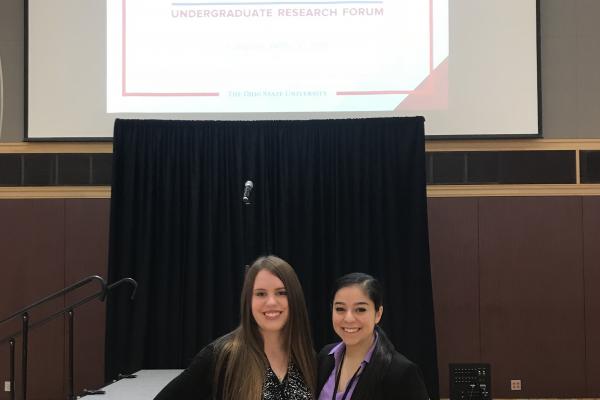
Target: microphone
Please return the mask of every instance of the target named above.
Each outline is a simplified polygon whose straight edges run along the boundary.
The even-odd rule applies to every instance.
[[[244,204],[251,204],[250,201],[250,195],[253,188],[253,182],[249,180],[247,182],[246,180],[244,187],[242,200]]]

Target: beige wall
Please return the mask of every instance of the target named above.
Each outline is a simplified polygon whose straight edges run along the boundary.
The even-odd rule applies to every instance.
[[[541,0],[541,39],[542,83],[543,99],[542,104],[544,136],[548,138],[600,138],[600,115],[597,111],[600,107],[598,96],[600,92],[600,48],[597,44],[600,33],[600,25],[596,22],[600,12],[600,0]],[[23,79],[24,66],[23,55],[24,49],[23,18],[24,0],[0,0],[0,56],[2,60],[5,79],[5,116],[0,141],[8,142],[22,140],[24,129],[23,120],[24,116],[23,107],[24,90]]]
[[[24,117],[23,103],[24,99],[24,28],[24,0],[0,0],[0,52],[4,81],[4,118],[0,133],[0,141],[22,141],[24,129],[23,121]]]
[[[598,113],[600,102],[598,95],[600,91],[600,47],[597,42],[600,37],[600,26],[597,21],[600,14],[600,0],[541,0],[541,42],[542,76],[542,104],[544,136],[548,138],[600,138],[600,113]]]

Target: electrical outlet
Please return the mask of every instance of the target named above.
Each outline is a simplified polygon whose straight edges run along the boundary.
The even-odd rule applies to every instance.
[[[511,385],[511,390],[514,391],[519,391],[522,389],[521,386],[521,380],[519,379],[515,380],[512,380],[510,381]]]
[[[11,382],[9,381],[5,381],[4,384],[4,391],[6,392],[10,392],[11,390]]]

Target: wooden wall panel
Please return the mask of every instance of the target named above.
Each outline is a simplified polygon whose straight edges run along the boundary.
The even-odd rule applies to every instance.
[[[560,397],[599,397],[600,391],[600,323],[600,245],[600,197],[500,197],[496,198],[429,198],[429,217],[431,262],[438,343],[441,395],[448,396],[448,362],[492,362],[493,389],[495,398]],[[43,200],[0,200],[0,253],[4,279],[0,280],[0,318],[38,298],[90,274],[106,275],[110,199],[47,199]],[[29,398],[51,400],[65,398],[65,323],[59,320],[32,332],[29,379]],[[104,305],[96,302],[79,310],[76,316],[76,388],[99,387],[103,379]],[[0,344],[0,383],[8,378],[8,346]],[[512,377],[523,379],[523,392],[510,392],[507,385]],[[20,327],[14,324],[0,326],[1,336]],[[62,298],[41,311],[46,313],[63,305]],[[7,393],[0,391],[0,400],[8,398]],[[84,295],[78,292],[69,301]]]
[[[584,332],[581,198],[568,197],[540,198],[480,198],[480,223],[481,325],[482,361],[492,362],[493,397],[545,398],[550,397],[585,397],[585,341]],[[523,390],[519,392],[510,392],[510,379],[521,379]]]
[[[478,226],[477,199],[444,198],[428,199],[429,234],[432,278],[437,338],[438,360],[441,397],[449,397],[449,378],[448,363],[453,362],[480,362],[479,323],[479,283],[477,237]]]
[[[3,277],[0,281],[0,292],[2,296],[0,303],[0,316],[6,316],[39,299],[64,287],[64,200],[0,200],[0,249]],[[62,399],[63,388],[62,383],[63,378],[64,348],[62,340],[63,332],[63,324],[59,321],[54,321],[31,332],[29,354],[28,399]],[[60,298],[31,313],[32,323],[64,306],[64,300]],[[8,380],[8,359],[0,361],[0,380]],[[9,333],[4,325],[0,327],[1,337]],[[1,391],[0,399],[8,399],[8,393]]]
[[[583,251],[584,259],[585,303],[586,338],[586,371],[587,397],[600,397],[600,351],[600,229],[600,197],[583,198],[583,223],[584,245]]]
[[[109,220],[110,199],[70,199],[65,201],[65,236],[66,240],[65,271],[67,284],[71,284],[91,275],[98,275],[107,280]],[[104,348],[105,326],[105,304],[99,300],[95,300],[75,310],[74,360],[75,368],[74,384],[76,393],[80,393],[84,388],[95,389],[104,386]],[[98,285],[93,284],[68,296],[66,300],[71,304],[75,301],[98,291]]]

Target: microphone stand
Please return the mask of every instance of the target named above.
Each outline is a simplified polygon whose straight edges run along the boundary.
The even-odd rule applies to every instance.
[[[251,180],[247,180],[244,186],[242,197],[243,206],[242,207],[242,258],[245,272],[249,269],[248,256],[252,247],[253,247],[250,238],[253,236],[250,234],[249,221],[253,221],[253,210],[251,198],[252,189],[255,187]]]

